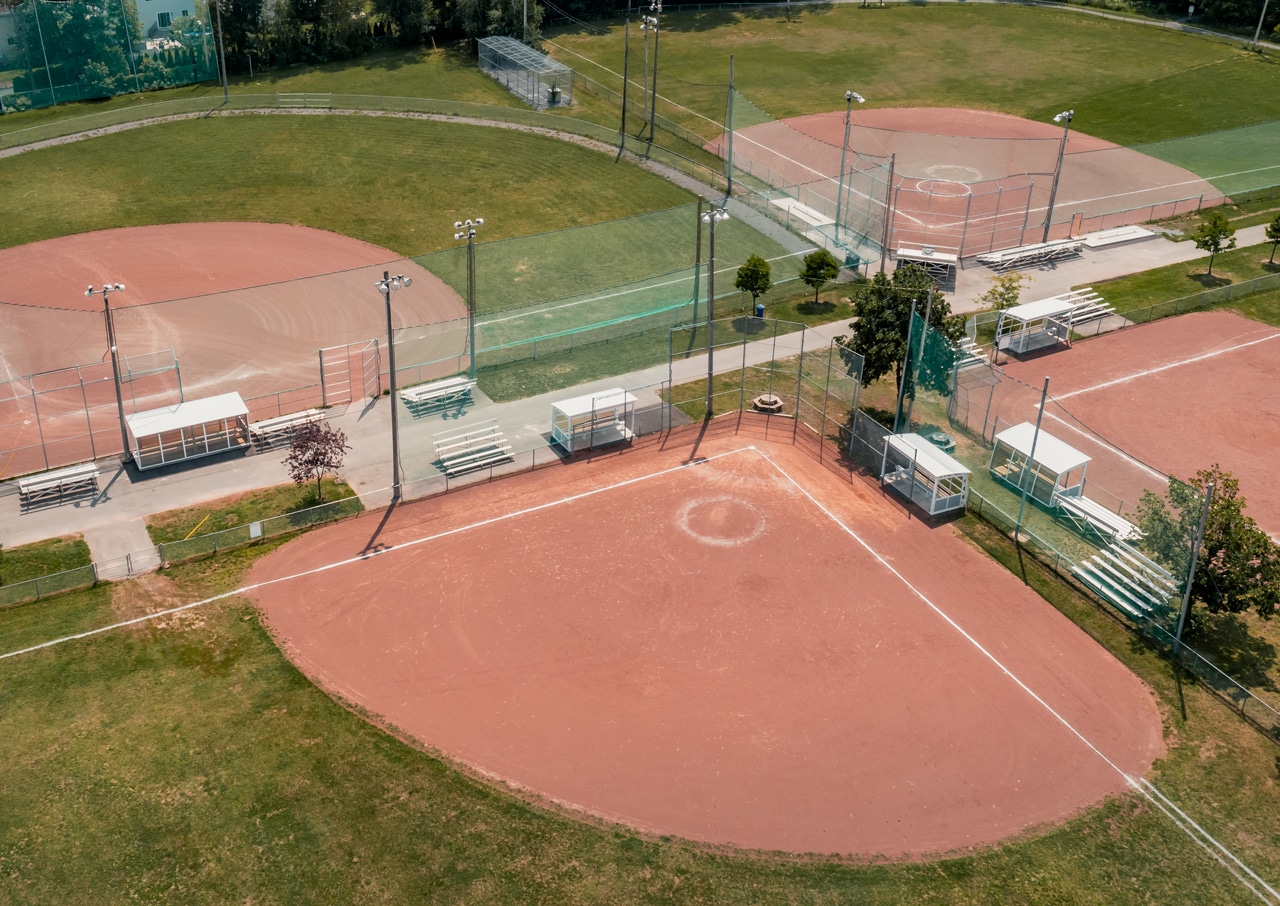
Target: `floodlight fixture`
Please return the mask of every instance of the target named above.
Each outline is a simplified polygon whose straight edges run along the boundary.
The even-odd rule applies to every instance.
[[[104,282],[100,290],[95,290],[93,285],[89,285],[84,293],[86,297],[101,295],[104,301],[104,315],[108,345],[112,364],[113,378],[122,443],[122,453],[127,461],[129,449],[128,431],[123,404],[118,356],[118,347],[114,330],[114,321],[110,304],[110,294],[114,292],[125,292],[125,284]]]
[[[719,207],[714,207],[702,214],[701,220],[710,226],[709,247],[707,326],[707,355],[708,363],[705,419],[709,420],[713,415],[713,392],[714,370],[713,354],[714,350],[714,311],[715,295],[714,290],[715,268],[715,230],[716,224],[727,220],[731,217],[723,205]]]
[[[476,319],[474,251],[477,228],[484,225],[484,218],[476,217],[455,223],[455,240],[460,241],[464,239],[467,241],[467,301],[469,336],[469,378],[474,381],[477,377],[476,354]]]
[[[1055,202],[1062,171],[1069,130],[1074,114],[1074,109],[1069,109],[1054,116],[1053,121],[1062,125],[1063,129],[1058,158],[1051,189],[1044,225],[1042,242],[1048,242]]]
[[[401,274],[392,277],[388,271],[384,271],[383,279],[374,283],[384,299],[387,328],[387,340],[391,412],[393,481],[392,488],[392,503],[399,501],[401,494],[400,456],[398,434],[398,421],[395,354],[391,304],[393,292],[412,284],[412,279]]]

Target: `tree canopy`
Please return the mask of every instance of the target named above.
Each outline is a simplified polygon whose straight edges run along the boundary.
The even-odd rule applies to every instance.
[[[768,261],[758,255],[752,254],[738,270],[734,285],[740,291],[750,293],[753,303],[762,295],[770,290],[772,286],[771,275],[771,267]]]
[[[839,262],[827,249],[818,249],[805,257],[800,275],[800,280],[815,290],[814,302],[817,302],[821,288],[837,276],[840,268]]]
[[[915,383],[944,394],[949,393],[951,372],[956,358],[956,348],[963,334],[963,318],[952,316],[949,304],[923,268],[914,263],[898,266],[891,278],[881,273],[855,289],[853,295],[854,320],[850,325],[852,335],[836,338],[843,345],[863,358],[862,384],[866,386],[892,372],[897,383],[903,380],[902,368],[907,350],[909,321],[914,299],[918,315],[923,320],[928,309],[929,335],[922,350],[918,342],[913,347],[913,359],[919,363],[918,373],[911,376],[906,390],[913,395]],[[934,297],[929,305],[930,292]]]
[[[1210,253],[1208,275],[1212,275],[1213,262],[1218,252],[1236,248],[1235,231],[1228,219],[1221,211],[1211,210],[1206,214],[1200,226],[1191,237],[1197,248]]]
[[[283,462],[292,480],[299,485],[314,479],[316,484],[318,502],[322,497],[321,481],[324,475],[334,472],[341,467],[350,448],[345,433],[323,421],[304,423],[295,429],[289,450]]]
[[[1166,498],[1147,491],[1138,505],[1137,522],[1145,536],[1144,545],[1157,559],[1181,572],[1189,564],[1190,548],[1201,513],[1205,490],[1211,482],[1214,487],[1192,589],[1192,600],[1214,614],[1253,611],[1265,619],[1274,615],[1280,603],[1280,548],[1244,511],[1247,505],[1235,476],[1217,466],[1199,471],[1189,482],[1171,480]]]
[[[1266,239],[1271,242],[1272,246],[1271,254],[1268,263],[1274,263],[1275,253],[1277,244],[1280,244],[1280,214],[1277,214],[1270,224],[1267,225],[1265,232]]]

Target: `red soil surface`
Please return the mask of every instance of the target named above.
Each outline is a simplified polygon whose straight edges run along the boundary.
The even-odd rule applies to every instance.
[[[385,270],[414,277],[414,285],[395,294],[393,318],[396,327],[451,324],[425,328],[414,346],[420,361],[446,357],[461,348],[466,310],[464,300],[433,274],[388,250],[330,232],[305,227],[257,223],[196,223],[104,230],[0,250],[0,336],[0,477],[38,470],[57,466],[119,451],[113,388],[104,383],[82,394],[75,372],[36,380],[37,389],[67,386],[66,393],[41,395],[39,426],[25,376],[106,361],[108,349],[100,296],[85,297],[84,286],[123,282],[127,291],[111,295],[118,345],[123,357],[173,349],[179,362],[185,399],[236,391],[250,403],[252,419],[263,418],[320,404],[318,349],[385,337],[385,306],[374,286]],[[127,412],[177,402],[173,373],[150,384],[165,389],[151,394],[142,382],[125,388]],[[86,419],[85,404],[97,410]]]
[[[1089,464],[1089,478],[1129,502],[1136,502],[1143,488],[1158,484],[1133,465],[1119,462],[1108,450],[1072,428],[1087,428],[1155,470],[1185,479],[1216,463],[1235,474],[1249,505],[1248,512],[1266,532],[1280,538],[1280,486],[1275,482],[1276,451],[1280,449],[1280,331],[1229,311],[1187,314],[1076,343],[1072,348],[1004,365],[1006,372],[1038,389],[1047,375],[1050,379],[1050,394],[1067,411],[1046,410],[1059,418],[1046,421],[1044,429],[1100,461]],[[1036,394],[1021,395],[1021,411],[1001,414],[1006,421],[1034,420]]]
[[[465,317],[465,303],[450,289],[427,271],[383,248],[326,231],[287,225],[252,223],[195,223],[115,229],[49,240],[0,251],[0,303],[6,330],[0,333],[0,379],[102,360],[107,350],[100,297],[84,297],[84,286],[100,287],[105,280],[126,284],[126,292],[111,296],[121,353],[135,355],[174,346],[181,364],[184,382],[195,397],[235,389],[246,397],[318,381],[317,348],[376,337],[385,332],[382,300],[373,285],[385,269],[413,276],[416,286],[395,295],[395,312],[400,325],[423,324]]]
[[[289,656],[321,686],[363,707],[480,773],[578,810],[649,831],[715,843],[786,851],[915,856],[992,843],[1071,814],[1127,788],[1122,774],[1142,775],[1163,750],[1160,714],[1149,690],[1073,624],[947,528],[924,525],[872,488],[842,480],[799,449],[721,435],[731,416],[700,441],[689,430],[627,453],[526,474],[396,509],[379,531],[380,513],[305,535],[255,565],[256,600]],[[1038,702],[977,648],[980,643],[1045,702]],[[371,550],[384,552],[314,574],[307,571]],[[886,557],[878,561],[844,526]],[[946,612],[972,641],[919,597]]]

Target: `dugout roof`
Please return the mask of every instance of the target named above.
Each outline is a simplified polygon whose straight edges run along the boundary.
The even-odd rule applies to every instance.
[[[894,450],[915,463],[916,467],[935,479],[971,475],[970,469],[919,434],[909,434],[892,435],[887,439]]]
[[[147,437],[198,425],[249,416],[248,409],[237,391],[211,397],[183,402],[174,405],[140,412],[126,417],[129,428],[135,438]]]
[[[500,54],[517,67],[539,73],[571,73],[572,69],[564,64],[509,36],[494,36],[480,39],[477,43],[482,47]]]
[[[1002,317],[1016,320],[1024,323],[1050,318],[1055,318],[1069,313],[1078,304],[1078,300],[1068,300],[1058,297],[1049,298],[1014,306],[1002,312]]]
[[[1034,423],[1024,422],[1006,429],[995,436],[995,440],[1002,443],[1030,459],[1033,440],[1035,438],[1035,453],[1033,461],[1058,475],[1063,475],[1078,467],[1087,464],[1092,458],[1041,429],[1037,440],[1035,437],[1036,431]]]

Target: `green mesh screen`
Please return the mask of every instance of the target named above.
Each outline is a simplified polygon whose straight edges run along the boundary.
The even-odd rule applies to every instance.
[[[20,110],[194,83],[218,77],[215,48],[206,3],[193,0],[191,16],[172,16],[169,27],[163,30],[140,20],[136,0],[116,0],[103,4],[89,3],[84,0],[30,0],[12,9],[13,43],[0,48],[5,52],[0,67],[0,81],[13,79],[13,94],[0,99],[6,110]]]

